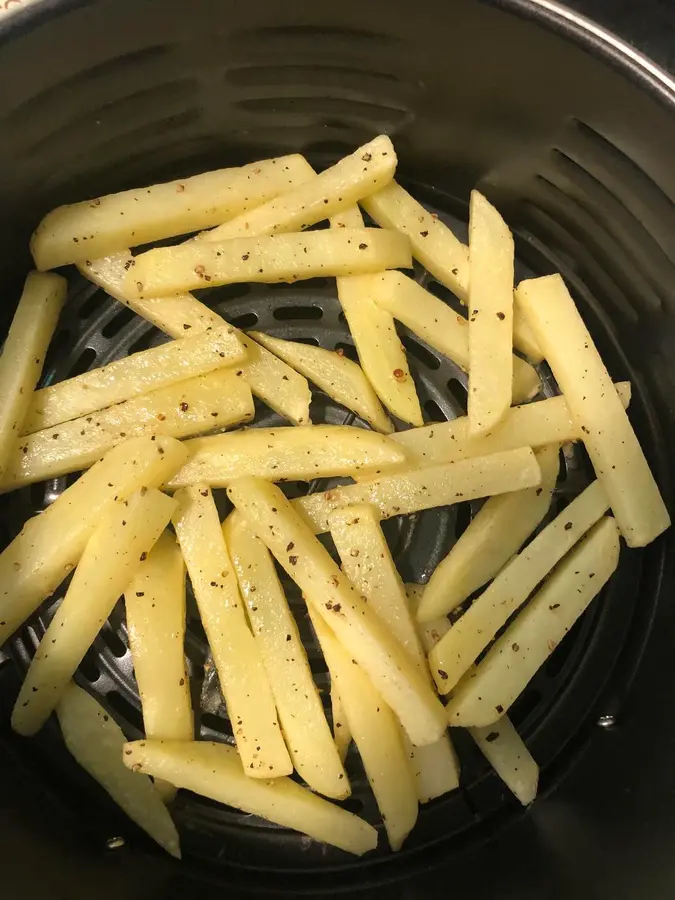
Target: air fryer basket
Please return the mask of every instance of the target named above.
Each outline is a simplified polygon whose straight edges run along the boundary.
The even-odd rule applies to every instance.
[[[675,190],[669,152],[675,138],[671,86],[555,16],[524,2],[431,1],[413,10],[405,2],[332,4],[307,0],[263,6],[193,0],[190,4],[152,0],[45,1],[41,11],[28,11],[0,30],[0,130],[1,281],[6,299],[15,295],[28,266],[27,237],[40,216],[55,204],[276,153],[300,151],[321,166],[382,130],[392,135],[400,157],[400,178],[420,200],[465,237],[468,192],[475,183],[502,208],[515,231],[519,278],[560,271],[567,280],[615,380],[632,382],[631,417],[666,494],[675,416],[672,412],[675,244],[671,225]],[[457,739],[464,765],[462,789],[422,807],[418,827],[395,858],[383,848],[362,861],[192,795],[180,795],[176,808],[189,876],[237,888],[296,894],[357,888],[415,875],[448,861],[460,890],[476,860],[490,859],[505,897],[511,883],[521,899],[540,874],[551,896],[570,896],[575,875],[557,871],[563,861],[590,854],[570,820],[606,842],[608,824],[592,796],[614,804],[620,819],[630,812],[618,802],[624,787],[618,759],[652,772],[639,795],[650,797],[663,774],[656,762],[660,735],[675,732],[654,687],[673,688],[675,677],[657,666],[662,643],[673,630],[666,537],[642,552],[623,553],[618,573],[518,701],[512,716],[542,769],[542,798],[527,817],[460,732]],[[35,742],[19,741],[8,732],[7,719],[16,686],[62,593],[58,593],[0,655],[0,760],[13,758],[33,784],[22,803],[38,818],[44,789],[85,849],[97,895],[114,850],[116,877],[142,863],[158,877],[178,878],[64,752],[53,722]],[[319,279],[290,286],[236,286],[205,292],[202,298],[238,326],[355,353],[331,281]],[[70,270],[70,296],[45,367],[45,380],[61,379],[163,341],[164,336]],[[84,660],[78,678],[101,698],[132,738],[142,725],[122,614],[118,608]],[[472,510],[462,506],[389,523],[388,536],[404,579],[423,582],[469,520]],[[401,329],[427,420],[453,418],[465,408],[466,380],[461,370]],[[193,682],[205,709],[197,723],[202,737],[228,740],[232,733],[209,670],[204,634],[192,609],[187,644]],[[62,490],[68,479],[58,479],[2,499],[2,526],[6,539]],[[660,628],[649,644],[642,684],[648,693],[653,735],[645,736],[636,714],[621,717],[621,706],[642,654],[659,601]],[[581,448],[566,452],[555,503],[558,510],[587,483],[590,468]],[[343,805],[377,822],[377,813],[353,748],[347,761],[354,793]],[[313,422],[353,423],[353,417],[316,391],[312,405]],[[319,688],[328,686],[325,670],[299,603],[295,605]],[[450,294],[420,269],[415,274],[430,290],[452,303]],[[433,895],[433,879],[404,890],[407,897]],[[280,419],[260,405],[255,423],[274,424]],[[582,766],[559,786],[593,737]],[[296,493],[325,487],[323,483],[292,486]],[[581,792],[575,785],[586,771],[592,784]],[[7,900],[21,882],[9,874]],[[546,394],[554,391],[549,373],[542,367]],[[33,853],[46,838],[36,826]],[[0,312],[4,326],[12,312],[7,301]],[[517,849],[499,862],[507,841]],[[619,777],[603,789],[614,766]]]

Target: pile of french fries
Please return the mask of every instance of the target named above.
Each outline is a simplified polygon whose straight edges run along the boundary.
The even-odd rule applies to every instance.
[[[16,732],[33,736],[56,711],[68,750],[167,852],[180,856],[180,842],[166,804],[184,788],[359,855],[377,847],[378,830],[338,804],[351,794],[344,756],[353,740],[376,800],[390,847],[399,850],[416,823],[419,806],[457,788],[461,777],[451,729],[464,726],[503,782],[524,805],[536,797],[539,768],[508,718],[509,707],[618,567],[620,543],[642,548],[669,527],[669,515],[626,413],[631,385],[613,383],[562,279],[556,275],[524,281],[514,290],[514,242],[502,217],[478,191],[471,194],[468,248],[394,180],[397,158],[391,140],[381,135],[319,175],[297,154],[59,207],[41,221],[31,242],[34,261],[0,360],[0,490],[6,492],[69,473],[82,473],[43,513],[31,519],[0,556],[0,644],[4,643],[72,575],[27,672],[11,718]],[[189,292],[236,282],[288,282],[318,276],[333,277],[360,363],[323,349],[233,327]],[[66,278],[45,270],[71,265],[173,340],[58,383],[39,387],[43,363],[67,294]],[[129,744],[113,717],[72,680],[84,656],[122,594],[146,737]],[[424,587],[403,584],[382,531],[381,520],[482,498],[483,505]],[[234,745],[197,739],[184,648],[188,576],[216,669],[234,736]],[[425,424],[396,320],[468,373],[468,410],[452,422]],[[331,729],[274,562],[299,586],[331,679]],[[597,476],[560,514],[550,517],[562,444],[583,441]],[[311,384],[358,417],[359,427],[311,424]],[[466,305],[461,316],[406,274],[414,258]],[[278,484],[337,476],[353,483],[290,501]],[[286,419],[286,427],[250,429],[256,396]],[[536,364],[547,361],[562,394],[542,400]],[[221,522],[212,491],[224,488],[233,511]],[[132,253],[128,248],[182,236],[182,242]],[[329,531],[338,555],[332,555],[317,538]],[[366,225],[359,204],[378,227]],[[330,229],[307,230],[329,219]]]

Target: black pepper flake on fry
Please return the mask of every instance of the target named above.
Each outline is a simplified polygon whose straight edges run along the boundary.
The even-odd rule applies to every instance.
[[[250,254],[249,253],[245,253],[247,254],[242,255],[242,260],[245,261],[249,259]]]
[[[487,735],[486,740],[487,742],[491,743],[498,739],[499,737],[499,733],[497,732],[491,732],[491,733]]]
[[[439,669],[437,670],[439,675],[443,680],[447,680],[448,678],[448,673],[443,670]]]
[[[565,531],[569,531],[573,526],[573,522],[569,521],[565,523],[564,528]]]
[[[291,641],[292,637],[291,634],[287,634],[286,636],[286,640],[287,642]]]
[[[553,611],[561,606],[560,605],[559,603],[556,603],[549,606],[549,610],[552,611]]]
[[[286,551],[289,552],[294,548],[294,542],[290,541],[292,542],[289,542],[286,548]]]
[[[180,410],[183,412],[187,412],[189,408],[189,406],[187,402],[184,401],[180,403]]]
[[[145,551],[141,553],[140,557],[140,561],[142,562],[146,560],[148,555]]]
[[[144,592],[142,591],[137,591],[136,594],[137,597],[142,597],[144,596]]]
[[[420,235],[425,238],[427,237],[429,233],[428,230],[426,230],[420,232]]]
[[[496,313],[498,319],[503,320],[505,319],[505,313],[500,311]]]
[[[368,152],[367,152],[361,157],[363,161],[367,163],[371,161],[372,159],[372,154]]]
[[[504,707],[501,705],[497,705],[495,708],[498,713],[501,714],[504,712]]]
[[[368,245],[364,242],[361,242],[358,247],[358,249],[363,250],[367,249]]]
[[[289,564],[292,565],[296,565],[297,563],[298,558],[296,555],[292,555],[288,557]]]
[[[514,652],[518,652],[520,648],[518,643],[513,643],[512,645],[512,649]]]

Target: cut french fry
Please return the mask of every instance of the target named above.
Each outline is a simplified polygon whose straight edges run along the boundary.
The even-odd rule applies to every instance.
[[[380,135],[320,174],[249,212],[243,213],[210,232],[206,232],[198,237],[208,241],[220,241],[232,238],[303,230],[351,206],[359,200],[379,190],[391,181],[396,168],[397,158],[392,142],[386,135]]]
[[[381,435],[355,427],[331,425],[316,425],[301,429],[287,428],[262,429],[255,428],[195,439],[186,444],[191,454],[189,461],[170,481],[168,487],[175,488],[202,482],[214,487],[225,487],[238,477],[253,475],[274,481],[289,480],[310,480],[317,477],[348,476],[356,471],[373,472],[397,465],[405,458],[400,447]]]
[[[430,213],[396,182],[391,182],[388,186],[370,197],[363,200],[362,204],[371,217],[383,227],[396,229],[407,235],[411,242],[414,257],[428,270],[431,275],[455,294],[464,304],[467,300],[469,283],[469,259],[468,249],[436,215]],[[514,313],[513,331],[514,345],[535,363],[541,362],[543,357],[529,325],[516,309]]]
[[[302,156],[292,155],[252,163],[238,168],[222,169],[179,180],[126,191],[56,208],[42,220],[31,239],[31,248],[37,268],[43,270],[112,254],[131,245],[137,246],[220,224],[227,219],[268,200],[288,189],[289,181],[297,184],[312,177]]]
[[[88,414],[181,381],[211,372],[244,360],[246,353],[233,328],[226,325],[216,329],[136,353],[102,367],[90,370],[75,377],[41,389],[34,394],[21,434],[29,434]]]
[[[331,690],[330,694],[333,725],[333,734],[336,747],[341,760],[344,762],[352,739],[351,729],[347,720],[344,708],[337,685],[331,680]]]
[[[428,655],[431,650],[451,628],[450,620],[445,616],[440,616],[424,622],[417,621],[417,627],[424,649]],[[412,617],[416,620],[418,619],[418,612],[426,587],[418,584],[406,584],[405,586]]]
[[[258,332],[251,332],[251,336],[261,345],[273,353],[320,388],[330,397],[343,406],[352,411],[378,431],[387,434],[393,432],[393,427],[382,407],[378,398],[360,366],[340,353],[298,342],[287,341]]]
[[[372,279],[375,303],[400,321],[432,347],[450,359],[466,372],[470,372],[469,324],[466,318],[458,313],[404,274],[396,272],[387,272]],[[526,361],[513,357],[513,381],[512,385],[513,401],[517,403],[533,398],[540,390],[540,381],[536,370]]]
[[[596,480],[562,511],[525,549],[512,560],[455,624],[429,655],[430,667],[440,693],[449,693],[508,619],[526,600],[536,587],[562,558],[607,511],[609,503],[602,484]]]
[[[89,539],[99,522],[114,506],[116,500],[124,501],[136,490],[161,484],[187,459],[188,451],[173,438],[159,437],[154,442],[150,437],[130,440],[110,452],[64,492],[43,512],[28,520],[21,532],[0,555],[0,646],[35,611],[43,600],[50,596],[77,564]]]
[[[615,571],[619,557],[619,533],[614,519],[605,516],[587,536],[565,559],[535,596],[496,642],[482,661],[458,686],[446,708],[450,725],[488,726],[507,711],[535,673],[551,653]]]
[[[316,534],[329,530],[329,515],[334,510],[360,503],[373,504],[379,511],[383,519],[464,501],[537,486],[542,478],[535,456],[528,447],[515,450],[462,460],[458,462],[386,475],[373,480],[336,488],[300,498],[294,502],[296,510]]]
[[[282,729],[294,767],[312,790],[333,798],[343,799],[350,794],[350,786],[327,722],[295,620],[289,608],[272,559],[266,547],[250,530],[242,519],[236,514],[226,520],[223,531],[247,610],[250,624],[262,656],[274,697]]]
[[[67,282],[59,276],[32,272],[28,277],[0,356],[0,396],[2,400],[0,407],[0,481],[4,477],[6,466],[10,462],[16,439],[22,433],[35,388],[40,376],[45,356],[67,293]]]
[[[310,605],[310,616],[330,673],[331,682],[335,681],[344,705],[344,709],[370,785],[378,805],[392,851],[399,850],[415,824],[418,814],[418,801],[414,782],[401,737],[401,728],[395,716],[362,668],[353,664],[353,660],[318,612],[312,610]]]
[[[484,727],[468,728],[469,733],[492,766],[497,774],[521,803],[526,806],[533,802],[537,793],[539,774],[539,767],[507,716],[503,716],[498,723]]]
[[[146,557],[167,524],[176,505],[174,500],[155,489],[145,492],[137,492],[127,501],[118,501],[110,512],[103,517],[87,543],[66,595],[57,610],[34,656],[12,713],[12,729],[25,736],[31,736],[41,728],[54,709],[80,663],[120,596],[127,587],[140,562]]]
[[[210,491],[206,486],[183,488],[176,496],[179,506],[173,521],[219,678],[234,733],[235,740],[247,775],[256,778],[272,778],[290,773],[293,767],[278,724],[274,699],[259,647],[250,631],[234,571],[222,532],[217,510]]]
[[[1,491],[13,490],[24,485],[84,469],[90,466],[113,447],[128,438],[161,435],[182,438],[253,419],[254,408],[249,386],[229,370],[220,370],[187,381],[168,386],[101,411],[18,439],[12,461],[0,486]]]
[[[468,416],[470,433],[474,436],[482,435],[495,428],[505,417],[512,403],[513,358],[513,339],[514,242],[511,233],[500,215],[477,190],[471,192],[469,232],[469,358]]]
[[[639,547],[649,543],[670,526],[670,517],[640,445],[600,356],[567,288],[559,274],[522,282],[517,291],[517,301],[532,326],[565,398],[574,421],[581,432],[597,476],[603,484],[621,532],[630,547]]]
[[[308,835],[316,840],[331,844],[359,856],[377,847],[377,833],[373,827],[353,814],[332,804],[287,778],[277,778],[265,781],[248,778],[235,749],[228,745],[209,742],[190,742],[143,741],[126,744],[123,760],[132,771],[144,773],[165,779],[179,787]]]
[[[57,714],[65,745],[80,766],[98,782],[129,817],[171,855],[177,858],[181,857],[179,838],[176,828],[157,791],[147,776],[131,772],[123,763],[123,751],[126,739],[120,727],[97,701],[72,682],[66,688],[57,708]]]
[[[542,520],[549,509],[559,470],[559,445],[548,445],[535,453],[542,472],[540,487],[513,492],[488,499],[444,559],[438,564],[427,585],[418,609],[420,621],[428,621],[447,614],[494,577],[518,551]]]
[[[240,238],[219,242],[203,241],[150,250],[136,257],[126,276],[126,288],[140,297],[162,296],[182,291],[242,282],[289,282],[316,277],[364,274],[391,268],[410,268],[412,264],[409,244],[404,236],[396,232],[370,228],[363,228],[271,235],[255,238]]]
[[[414,743],[420,745],[436,741],[444,731],[443,707],[419,671],[362,598],[358,595],[320,542],[316,539],[278,487],[262,479],[247,477],[233,482],[228,489],[228,496],[247,521],[249,525],[303,592],[308,603],[323,616],[352,657],[362,666],[386,701],[396,713]]]

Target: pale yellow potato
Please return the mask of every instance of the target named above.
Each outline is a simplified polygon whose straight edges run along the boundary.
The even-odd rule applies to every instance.
[[[532,450],[522,447],[515,450],[462,460],[457,462],[383,475],[375,479],[333,489],[299,498],[293,504],[305,523],[317,534],[329,530],[329,516],[333,510],[359,503],[369,503],[376,507],[383,518],[409,514],[431,508],[537,486],[541,479],[540,469]]]
[[[173,522],[190,578],[201,619],[213,657],[229,716],[233,726],[235,741],[247,775],[253,778],[271,778],[292,773],[293,767],[280,730],[274,698],[259,646],[250,630],[236,576],[222,532],[217,510],[210,491],[205,485],[183,488],[175,495],[179,505]]]
[[[208,241],[220,241],[236,237],[253,236],[284,232],[299,231],[339,213],[363,198],[382,188],[392,180],[397,164],[397,156],[390,138],[385,135],[380,135],[319,174],[268,202],[234,218],[212,231],[203,233],[199,238]]]
[[[123,749],[127,740],[118,724],[93,697],[71,682],[64,691],[56,710],[65,745],[80,766],[99,783],[126,814],[172,856],[181,859],[179,837],[174,824],[150,778],[144,775],[131,772],[123,763]]]
[[[306,654],[272,559],[265,545],[254,535],[240,516],[234,512],[224,523],[223,532],[247,610],[249,622],[262,656],[274,697],[282,729],[294,767],[311,789],[332,798],[343,799],[350,795],[350,785],[325,716],[322,703],[314,682]]]
[[[439,691],[444,694],[450,692],[504,624],[564,556],[605,513],[610,505],[601,482],[595,481],[576,498],[519,554],[509,563],[455,624],[429,655],[430,667]]]
[[[364,600],[355,591],[345,576],[278,487],[263,479],[248,477],[233,482],[227,490],[229,498],[293,580],[298,584],[308,603],[323,616],[352,657],[362,666],[386,701],[396,713],[414,743],[419,745],[435,742],[444,731],[445,721],[443,707],[426,681],[404,651]]]
[[[155,489],[138,492],[125,501],[117,501],[112,509],[102,517],[86,546],[65,596],[55,613],[34,656],[14,707],[11,722],[13,729],[24,736],[32,736],[42,727],[58,703],[71,678],[141,562],[147,555],[170,520],[176,501]]]
[[[0,467],[0,481],[4,476],[6,468],[10,461],[17,437],[23,433],[25,420],[29,413],[34,391],[41,374],[45,356],[67,293],[67,283],[60,275],[33,273],[29,274],[0,355]]]
[[[393,427],[382,407],[376,394],[361,367],[339,352],[332,351],[298,342],[288,341],[258,332],[250,332],[250,336],[258,343],[273,353],[320,388],[330,397],[370,424],[375,430],[388,434],[393,431]]]
[[[309,607],[310,616],[331,677],[340,692],[345,713],[371,788],[381,814],[391,849],[398,852],[417,820],[418,804],[415,783],[407,760],[399,723],[394,714],[362,668],[354,663],[351,657],[318,612]]]
[[[559,470],[559,444],[545,446],[534,453],[543,473],[540,486],[489,498],[461,535],[448,554],[436,567],[427,585],[417,611],[418,618],[424,622],[446,615],[462,603],[472,594],[496,576],[518,551],[542,520],[549,509]]]
[[[467,730],[497,774],[521,803],[526,806],[533,802],[537,794],[539,775],[539,767],[507,716],[503,716],[496,724],[480,727],[471,727]]]
[[[293,155],[251,163],[245,166],[208,172],[183,179],[117,193],[56,208],[44,217],[31,238],[31,249],[37,268],[43,270],[113,254],[129,246],[141,245],[220,224],[227,219],[277,196],[289,188],[289,182],[297,184],[312,177],[302,156]]]
[[[417,620],[417,628],[425,651],[428,655],[431,650],[452,627],[447,616],[440,616],[421,623],[418,619],[418,612],[426,587],[419,584],[405,584],[408,601],[413,619]]]
[[[113,447],[129,438],[145,436],[166,435],[176,438],[185,438],[211,430],[249,421],[254,416],[254,406],[249,386],[231,370],[222,369],[183,382],[179,382],[97,412],[18,439],[12,458],[0,487],[0,491],[10,491],[29,484],[88,468]]]
[[[125,745],[123,760],[132,771],[163,778],[179,787],[308,835],[316,840],[331,844],[359,856],[377,847],[377,833],[373,827],[353,814],[325,800],[288,778],[261,780],[248,778],[236,750],[228,745],[205,741],[195,742],[139,741]]]
[[[245,359],[246,353],[232,326],[225,325],[204,333],[163,344],[155,348],[140,352],[41,389],[34,395],[20,434],[29,434],[74,419],[175,383],[233,365]]]
[[[421,286],[411,278],[399,272],[387,272],[372,279],[373,295],[376,304],[400,321],[429,345],[453,361],[464,371],[470,373],[469,326],[468,320]],[[533,398],[540,390],[540,381],[536,370],[524,360],[513,357],[513,401],[517,403]]]
[[[497,211],[477,190],[471,192],[469,231],[469,291],[467,300],[469,328],[469,370],[468,407],[469,429],[473,436],[483,435],[496,427],[505,417],[512,403],[513,351],[514,242],[510,230]]]
[[[363,200],[362,204],[371,217],[382,227],[397,229],[409,237],[413,250],[413,256],[428,270],[431,275],[455,294],[465,304],[467,299],[469,284],[469,250],[436,215],[430,213],[396,182],[392,181],[389,185],[370,197]],[[514,346],[535,363],[541,362],[543,357],[530,327],[516,307],[514,311],[513,332]]]
[[[582,433],[584,444],[593,464],[597,476],[603,484],[621,532],[629,547],[639,547],[650,543],[670,525],[670,517],[638,440],[622,405],[617,396],[608,372],[578,311],[561,277],[556,275],[522,282],[517,289],[517,302],[530,322],[555,377],[564,395],[574,422]]]
[[[235,479],[252,474],[273,481],[288,480],[310,480],[315,477],[348,476],[356,472],[374,472],[398,465],[406,458],[401,447],[382,435],[356,427],[332,425],[314,425],[299,429],[286,427],[244,429],[225,434],[197,438],[186,443],[191,456],[185,466],[174,475],[168,484],[170,489],[203,482],[213,487],[226,487]]]
[[[337,685],[331,680],[330,694],[333,726],[333,734],[336,747],[341,760],[344,762],[350,745],[352,740],[352,735]]]
[[[618,528],[613,518],[604,517],[573,551],[569,553],[540,590],[491,648],[479,665],[459,684],[446,708],[450,725],[486,726],[499,719],[510,707],[536,672],[568,632],[572,626],[609,579],[617,567],[620,547]]]
[[[182,291],[243,282],[262,282],[267,283],[290,282],[309,278],[365,274],[391,268],[411,268],[412,259],[407,238],[397,232],[371,228],[355,229],[325,230],[247,238],[237,238],[220,242],[194,242],[150,250],[136,257],[126,276],[125,288],[142,298],[172,294]]]
[[[20,533],[0,555],[0,645],[50,596],[78,563],[88,541],[100,521],[114,506],[116,500],[122,501],[143,487],[154,487],[166,480],[187,458],[188,452],[178,441],[169,437],[158,437],[155,441],[147,437],[128,440],[112,450],[59,496],[46,510],[28,520]]]

